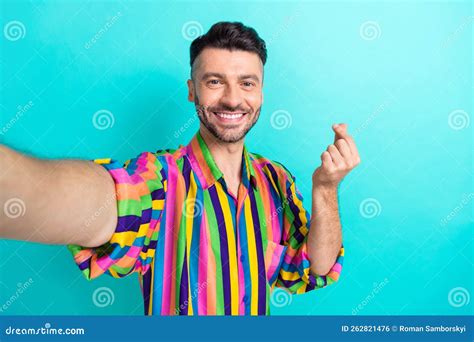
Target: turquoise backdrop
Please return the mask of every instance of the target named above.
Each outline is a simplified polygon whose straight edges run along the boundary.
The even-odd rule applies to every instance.
[[[46,158],[91,158],[110,157],[124,161],[142,152],[186,144],[198,128],[193,105],[186,100],[190,41],[219,20],[240,21],[255,28],[267,42],[269,57],[265,68],[264,105],[261,118],[247,138],[249,149],[286,165],[296,177],[308,210],[311,205],[311,174],[320,163],[320,155],[333,140],[332,123],[345,121],[356,141],[363,162],[340,183],[339,198],[346,254],[340,281],[327,288],[292,297],[283,303],[275,297],[272,314],[365,315],[472,314],[473,268],[473,237],[472,96],[472,35],[474,19],[471,1],[388,2],[340,1],[309,2],[123,1],[1,1],[1,29],[0,139],[8,146]],[[70,314],[93,315],[118,314],[143,315],[141,295],[136,274],[119,281],[105,276],[88,283],[81,275],[66,247],[0,240],[0,314]],[[106,304],[98,304],[93,292],[105,289]]]

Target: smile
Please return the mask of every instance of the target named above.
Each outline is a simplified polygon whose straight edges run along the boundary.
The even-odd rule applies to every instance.
[[[231,113],[217,112],[213,112],[215,115],[222,119],[229,120],[237,120],[243,117],[246,113]]]

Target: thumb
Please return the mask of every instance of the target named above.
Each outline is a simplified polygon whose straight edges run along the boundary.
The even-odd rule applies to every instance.
[[[347,124],[343,123],[339,124],[334,124],[333,123],[332,128],[335,133],[334,142],[336,142],[336,140],[343,138],[347,135]]]

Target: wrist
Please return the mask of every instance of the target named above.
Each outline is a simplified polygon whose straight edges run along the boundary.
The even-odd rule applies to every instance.
[[[312,189],[313,197],[316,195],[331,195],[336,194],[338,189],[338,185],[336,184],[319,184],[313,183]]]

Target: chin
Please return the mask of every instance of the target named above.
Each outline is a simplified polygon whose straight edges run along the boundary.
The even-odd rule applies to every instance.
[[[241,140],[246,136],[242,135],[235,135],[219,134],[219,135],[217,138],[221,141],[227,143],[235,143]]]

